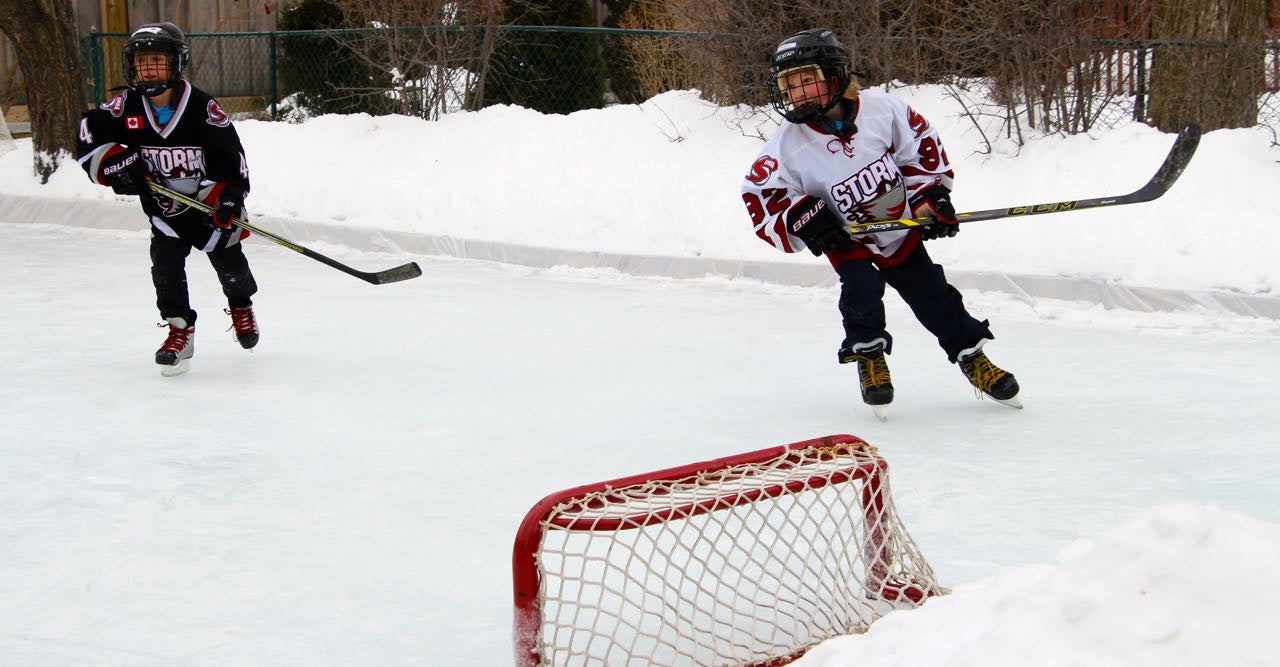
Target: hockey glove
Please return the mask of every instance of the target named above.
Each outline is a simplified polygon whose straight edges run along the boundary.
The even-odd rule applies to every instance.
[[[145,161],[137,149],[121,144],[116,144],[107,150],[100,161],[101,180],[110,185],[115,193],[127,195],[141,195],[148,192],[147,181],[149,171]]]
[[[788,231],[800,238],[815,256],[828,252],[851,250],[854,246],[854,241],[845,230],[843,221],[826,206],[825,200],[807,195],[795,203],[786,213]]]
[[[235,219],[241,216],[243,210],[245,194],[244,190],[237,186],[220,183],[214,187],[212,191],[205,201],[213,210],[211,214],[211,222],[220,229],[230,229]]]
[[[935,220],[934,224],[919,228],[922,240],[929,240],[954,237],[958,232],[959,224],[954,207],[950,200],[950,191],[942,185],[933,185],[921,191],[912,197],[910,202],[913,217],[931,217]]]

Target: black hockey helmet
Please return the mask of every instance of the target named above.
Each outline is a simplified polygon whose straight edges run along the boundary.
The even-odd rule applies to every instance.
[[[155,96],[179,84],[188,62],[189,48],[185,35],[177,26],[169,22],[146,24],[136,29],[128,38],[123,49],[123,59],[126,85],[144,96]],[[143,51],[158,51],[170,55],[170,75],[165,80],[144,82],[140,80],[134,61],[135,55]]]
[[[798,32],[783,40],[775,50],[770,59],[770,99],[775,109],[788,121],[795,123],[812,122],[838,104],[845,90],[852,82],[849,58],[843,45],[830,29],[815,28]],[[830,97],[825,103],[795,103],[788,97],[786,80],[787,74],[808,68],[820,74],[820,79],[830,83]]]

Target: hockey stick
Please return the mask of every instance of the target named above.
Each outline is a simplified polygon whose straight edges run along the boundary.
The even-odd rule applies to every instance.
[[[417,277],[422,274],[420,267],[414,262],[376,272],[365,272],[357,270],[312,250],[294,243],[277,235],[262,229],[238,217],[231,222],[235,225],[310,258],[375,285],[397,282]],[[189,206],[206,214],[213,214],[212,208],[197,200],[155,183],[148,183],[151,190],[159,194]]]
[[[1153,201],[1163,195],[1179,177],[1189,162],[1199,143],[1201,130],[1198,124],[1189,123],[1179,133],[1167,157],[1154,176],[1141,189],[1125,195],[1019,206],[1009,208],[984,210],[957,214],[960,223],[1020,216],[1080,210]],[[851,234],[890,231],[937,224],[929,217],[890,220],[848,225],[845,229]]]

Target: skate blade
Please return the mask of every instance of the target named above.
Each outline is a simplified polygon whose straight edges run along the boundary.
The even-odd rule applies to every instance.
[[[181,375],[185,373],[189,370],[189,359],[182,359],[172,366],[163,366],[161,369],[161,375],[164,377],[173,377]]]
[[[1002,404],[1021,410],[1024,407],[1018,394],[1006,400],[994,399],[996,398],[987,396]]]
[[[882,422],[887,422],[887,405],[872,405],[871,408],[876,417]]]

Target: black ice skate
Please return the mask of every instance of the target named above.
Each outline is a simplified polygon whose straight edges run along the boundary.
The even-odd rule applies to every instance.
[[[880,343],[871,347],[854,350],[847,348],[840,350],[839,357],[840,363],[857,362],[861,387],[861,395],[864,402],[870,406],[875,414],[882,422],[887,421],[887,406],[892,402],[894,393],[890,373],[884,353],[884,345]]]
[[[1007,372],[992,363],[980,349],[959,359],[959,365],[962,372],[979,393],[979,399],[983,393],[1001,403],[1020,409],[1024,406],[1018,397],[1020,388],[1013,374]]]
[[[234,308],[224,309],[224,312],[231,316],[235,338],[244,349],[251,349],[256,345],[259,339],[259,332],[252,306],[248,306],[241,308]]]
[[[167,318],[167,322],[156,325],[161,327],[168,326],[169,330],[168,336],[163,344],[155,353],[155,362],[162,366],[161,375],[167,377],[173,377],[187,372],[189,365],[189,359],[194,355],[194,327],[195,317],[193,311],[190,323],[184,318],[178,317]]]

